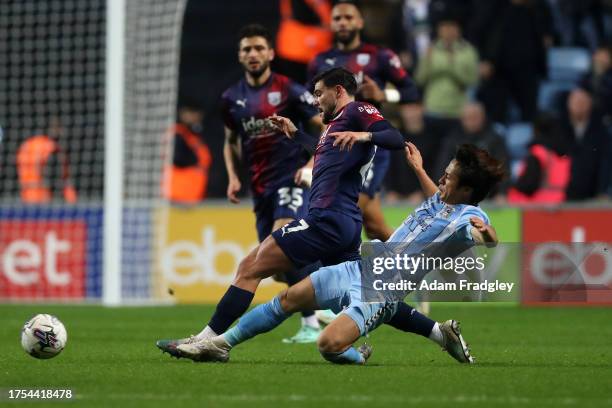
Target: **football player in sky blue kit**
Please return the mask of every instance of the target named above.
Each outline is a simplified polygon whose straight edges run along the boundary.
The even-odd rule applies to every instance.
[[[357,204],[360,190],[378,145],[392,149],[403,149],[403,139],[400,133],[387,122],[373,105],[363,102],[355,102],[354,97],[357,87],[354,75],[346,69],[336,68],[323,73],[315,79],[314,96],[326,128],[321,135],[315,151],[310,202],[307,215],[276,230],[248,255],[240,264],[233,283],[218,304],[215,312],[203,333],[203,338],[176,342],[196,348],[206,344],[205,339],[224,333],[247,309],[261,280],[270,276],[306,266],[319,261],[324,265],[333,265],[349,260],[360,260],[359,250],[361,241],[361,213]],[[287,117],[273,116],[269,119],[285,134],[297,140],[305,136]],[[335,138],[355,137],[362,141],[349,149],[341,149]]]
[[[341,364],[364,364],[371,355],[372,348],[365,344],[357,349],[352,346],[357,339],[385,323],[404,331],[416,333],[428,338],[441,346],[454,358],[462,363],[474,363],[473,358],[455,320],[449,320],[440,324],[419,313],[404,303],[396,301],[368,302],[362,299],[360,261],[350,261],[319,269],[269,302],[258,306],[242,317],[238,324],[223,334],[206,340],[197,347],[187,343],[178,347],[180,353],[197,361],[228,361],[231,348],[257,335],[271,330],[280,324],[294,312],[306,308],[329,308],[340,313],[336,319],[324,329],[318,340],[319,350],[324,358],[331,362]],[[444,243],[452,242],[468,248],[477,243],[491,245],[497,243],[497,237],[488,217],[477,205],[504,176],[503,166],[484,150],[471,145],[460,146],[455,157],[447,167],[437,186],[427,175],[423,169],[421,155],[415,145],[409,143],[406,148],[407,160],[417,176],[425,193],[428,198],[396,229],[388,242],[401,243]],[[352,134],[343,141],[358,147],[361,138]]]
[[[351,1],[340,1],[332,8],[331,27],[335,37],[335,44],[333,48],[318,55],[310,63],[308,69],[309,78],[333,67],[344,67],[355,74],[360,88],[355,99],[369,102],[379,109],[383,102],[397,102],[403,105],[418,102],[418,91],[413,81],[403,68],[397,55],[389,49],[362,42],[360,33],[365,25],[359,10]],[[379,192],[388,169],[390,161],[390,152],[385,149],[378,149],[371,169],[367,176],[359,200],[359,206],[362,212],[364,229],[368,238],[386,241],[393,231],[385,222],[381,208]],[[396,90],[383,91],[387,83],[393,84]]]

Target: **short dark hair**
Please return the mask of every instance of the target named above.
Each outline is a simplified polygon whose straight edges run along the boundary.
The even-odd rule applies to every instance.
[[[361,8],[359,6],[359,1],[355,0],[337,0],[333,6],[344,5],[351,5],[357,8],[357,9]]]
[[[471,197],[470,204],[475,205],[482,201],[497,184],[505,178],[505,171],[502,163],[494,158],[485,150],[470,144],[462,144],[458,149],[455,156],[455,160],[459,165],[459,186],[467,186],[473,189]]]
[[[346,90],[349,95],[355,95],[357,91],[357,83],[354,74],[345,68],[339,67],[335,67],[320,73],[313,78],[311,82],[313,87],[317,82],[322,81],[325,86],[329,88],[338,85],[342,86]]]
[[[245,38],[256,37],[263,37],[267,42],[269,47],[272,48],[273,46],[272,37],[269,30],[261,24],[253,23],[255,24],[249,24],[241,28],[238,34],[238,42]]]

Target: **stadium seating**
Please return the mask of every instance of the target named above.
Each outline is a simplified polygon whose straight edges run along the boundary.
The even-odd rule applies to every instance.
[[[587,49],[576,47],[553,47],[548,50],[548,79],[552,81],[577,81],[590,69],[591,55]]]
[[[564,104],[568,93],[576,86],[572,81],[545,81],[540,84],[538,99],[538,110],[557,114],[561,114],[564,108]]]

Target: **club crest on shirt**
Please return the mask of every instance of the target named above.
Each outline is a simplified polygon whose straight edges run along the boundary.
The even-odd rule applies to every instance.
[[[453,213],[454,209],[455,208],[448,206],[446,206],[441,210],[440,215],[443,218],[449,218],[452,213]]]
[[[370,61],[370,54],[364,53],[359,53],[361,54],[357,54],[356,61],[358,65],[363,66],[367,66]]]
[[[267,95],[268,101],[269,104],[273,106],[277,106],[280,104],[281,100],[281,92],[277,91],[273,92],[269,92]]]

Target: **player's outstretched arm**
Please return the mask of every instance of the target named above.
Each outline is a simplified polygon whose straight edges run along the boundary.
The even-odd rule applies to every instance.
[[[418,179],[424,193],[427,197],[431,197],[438,191],[438,187],[436,185],[429,177],[423,167],[423,160],[420,152],[414,144],[410,142],[406,142],[405,147],[406,159],[409,165],[415,173]]]
[[[223,152],[225,164],[228,175],[228,179],[227,196],[229,201],[236,204],[240,202],[239,198],[237,196],[241,188],[241,184],[238,173],[239,164],[241,156],[239,137],[237,133],[225,126],[225,140]]]
[[[472,226],[471,233],[474,241],[480,244],[484,244],[490,247],[496,246],[498,242],[497,234],[493,226],[487,224],[481,219],[477,217],[471,217],[470,222]]]

